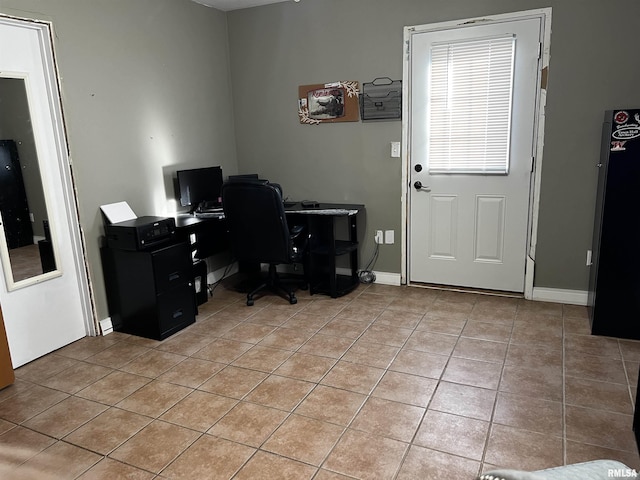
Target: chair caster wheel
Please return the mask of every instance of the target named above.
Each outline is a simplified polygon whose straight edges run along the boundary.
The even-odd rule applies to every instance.
[[[254,300],[252,299],[247,299],[246,305],[249,306],[253,306],[254,304]]]
[[[297,298],[295,296],[291,296],[289,300],[290,304],[297,304]]]

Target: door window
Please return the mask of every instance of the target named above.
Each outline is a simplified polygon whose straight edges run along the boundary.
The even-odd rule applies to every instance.
[[[440,43],[433,44],[430,50],[430,77],[428,99],[429,110],[428,119],[428,173],[460,173],[507,174],[509,169],[509,142],[510,138],[514,65],[515,38],[512,34],[501,37]]]

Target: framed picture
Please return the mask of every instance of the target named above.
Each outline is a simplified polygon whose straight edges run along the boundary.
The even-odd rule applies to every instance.
[[[298,96],[298,111],[300,123],[314,125],[322,123],[345,122],[359,121],[359,83],[355,81],[340,81],[324,84],[304,85],[299,87]]]

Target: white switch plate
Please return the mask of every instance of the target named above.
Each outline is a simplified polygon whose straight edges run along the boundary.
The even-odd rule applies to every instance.
[[[394,244],[394,230],[386,230],[385,233],[385,244]]]
[[[399,158],[401,149],[400,148],[400,142],[391,142],[391,157],[394,158]]]

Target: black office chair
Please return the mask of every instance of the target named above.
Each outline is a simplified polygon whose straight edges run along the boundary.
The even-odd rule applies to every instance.
[[[306,263],[306,227],[297,225],[290,231],[284,209],[281,189],[265,180],[250,180],[246,181],[235,179],[223,184],[221,192],[223,207],[234,255],[239,262],[256,263],[268,263],[269,267],[267,279],[247,294],[247,306],[254,305],[254,295],[266,288],[284,294],[292,305],[298,302],[293,289],[287,288],[278,275],[275,267],[280,264]]]

